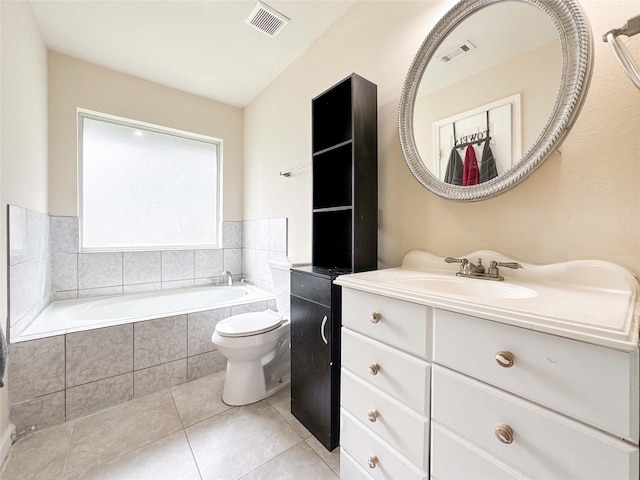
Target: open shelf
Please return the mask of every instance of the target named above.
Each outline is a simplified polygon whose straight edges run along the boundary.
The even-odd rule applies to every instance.
[[[318,232],[313,234],[312,257],[312,262],[314,266],[326,268],[352,268],[352,255],[353,251],[352,234],[352,209],[340,209],[336,210],[313,212],[313,223],[312,227],[314,232]]]
[[[334,87],[315,98],[312,102],[312,115],[313,153],[319,152],[327,148],[352,139],[352,87],[351,76]]]
[[[352,153],[351,142],[347,142],[338,148],[327,150],[320,154],[314,155],[313,160],[313,209],[343,206],[350,206],[352,203],[352,184],[353,180]]]

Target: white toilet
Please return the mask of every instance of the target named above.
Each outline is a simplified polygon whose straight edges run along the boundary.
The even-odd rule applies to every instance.
[[[290,264],[271,262],[270,267],[274,285],[278,313],[271,310],[241,314],[229,317],[218,323],[211,338],[218,351],[228,359],[222,401],[229,405],[244,405],[256,402],[269,396],[287,386],[290,381],[290,322],[289,318],[290,292]]]

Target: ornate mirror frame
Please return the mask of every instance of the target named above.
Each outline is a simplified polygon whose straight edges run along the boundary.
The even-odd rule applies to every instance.
[[[426,38],[414,59],[405,81],[399,104],[399,128],[400,142],[404,158],[411,172],[421,185],[433,193],[447,199],[462,202],[475,201],[495,196],[519,184],[557,150],[576,120],[585,99],[593,67],[593,46],[591,30],[584,12],[576,0],[462,0],[453,7],[436,25]],[[546,124],[533,144],[513,167],[503,174],[489,181],[473,186],[463,186],[451,185],[440,180],[425,166],[416,147],[414,135],[414,106],[419,85],[426,68],[444,39],[464,20],[478,11],[491,5],[506,1],[517,1],[538,7],[552,20],[559,36],[562,53],[562,67],[559,91],[554,106]]]

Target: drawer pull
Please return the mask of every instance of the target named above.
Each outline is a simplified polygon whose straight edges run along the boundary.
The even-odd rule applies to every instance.
[[[509,425],[503,424],[495,428],[495,434],[499,441],[505,444],[511,444],[513,441],[513,430]]]
[[[382,317],[380,313],[376,312],[372,312],[370,316],[370,321],[375,324],[379,322],[380,321]]]
[[[378,411],[374,409],[375,410],[370,410],[367,415],[368,416],[368,420],[373,423],[376,422],[379,415],[379,413]]]
[[[498,351],[495,356],[496,362],[501,366],[505,368],[511,368],[514,364],[514,357],[512,353],[507,351]]]
[[[323,319],[321,324],[320,331],[323,342],[327,345],[328,345],[328,340],[326,336],[325,330],[328,317],[325,315]]]
[[[376,363],[372,363],[374,364],[370,364],[368,368],[371,375],[377,375],[380,370],[381,367]]]
[[[377,456],[373,455],[372,455],[368,457],[367,458],[367,464],[369,468],[374,469],[376,466],[378,462],[378,460]]]

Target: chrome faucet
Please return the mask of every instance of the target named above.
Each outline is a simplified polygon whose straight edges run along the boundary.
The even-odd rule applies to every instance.
[[[457,276],[470,276],[482,274],[486,271],[482,263],[482,259],[478,257],[478,264],[476,265],[472,262],[465,258],[460,259],[451,257],[447,257],[444,262],[451,263],[460,263],[460,270],[457,274]]]
[[[515,269],[522,268],[522,265],[516,262],[503,262],[491,261],[489,268],[485,274],[485,268],[482,264],[482,259],[478,257],[478,261],[477,265],[465,258],[460,259],[451,257],[444,258],[446,263],[460,263],[460,270],[456,274],[456,276],[475,278],[490,280],[503,281],[504,277],[499,274],[498,266]]]
[[[223,277],[223,282],[226,276],[226,281],[228,286],[232,286],[233,285],[233,281],[232,274],[228,271],[224,271],[221,276]]]

